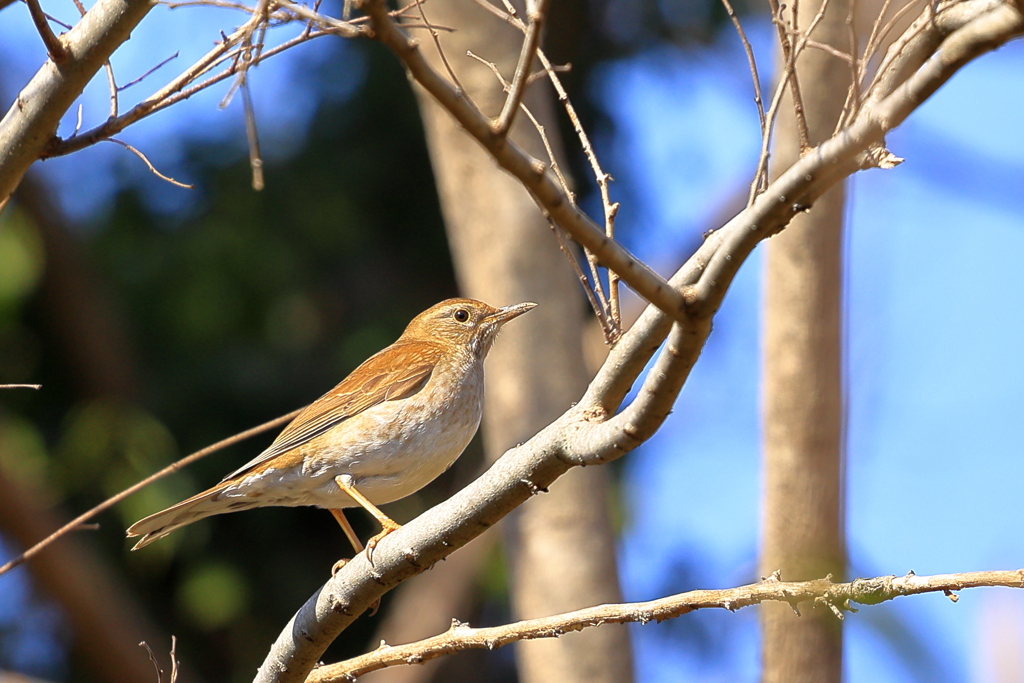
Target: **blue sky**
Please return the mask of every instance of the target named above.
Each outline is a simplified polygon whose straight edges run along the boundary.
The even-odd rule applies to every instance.
[[[893,171],[870,171],[854,178],[848,215],[847,372],[849,378],[848,515],[851,562],[857,575],[949,572],[1024,566],[1024,538],[1015,509],[1024,475],[1024,267],[1024,128],[1018,124],[1024,101],[1024,42],[1019,41],[969,66],[889,138],[889,147],[907,162]],[[624,480],[629,519],[620,554],[627,598],[644,599],[691,587],[727,587],[755,579],[760,487],[758,409],[760,252],[743,267],[716,323],[715,332],[672,417],[651,442],[626,460]],[[620,214],[621,233],[631,248],[664,271],[677,264],[659,259],[678,254],[749,181],[759,145],[747,66],[734,34],[727,32],[705,50],[686,52],[663,47],[607,67],[594,83],[615,125],[615,137],[598,136],[598,154],[630,199]],[[848,681],[877,683],[916,680],[905,665],[911,648],[895,652],[881,634],[901,627],[915,634],[932,666],[920,680],[995,683],[988,654],[1000,638],[1024,650],[1024,597],[1014,591],[975,590],[954,605],[942,596],[914,597],[863,610],[847,619]],[[735,614],[702,614],[634,629],[642,681],[756,681],[756,614],[749,610]],[[125,106],[153,89],[211,46],[219,28],[237,21],[231,14],[158,8],[170,21],[149,17],[113,61],[120,81],[128,81],[171,53],[153,46],[183,46],[179,60],[125,95]],[[315,43],[258,68],[253,80],[257,111],[269,124],[261,131],[270,154],[285,154],[299,142],[314,100],[304,73],[324,50]],[[218,110],[224,86],[127,130],[123,138],[143,148],[158,167],[173,176],[180,158],[179,135],[230,136],[245,145],[239,101]],[[61,190],[62,205],[78,217],[93,216],[107,204],[116,174],[129,173],[155,185],[129,153],[109,143],[41,166]],[[0,41],[6,89],[22,84],[44,55],[22,5],[4,10]],[[84,96],[86,128],[106,118],[106,81],[100,78]],[[747,27],[766,65],[770,35],[765,25]],[[169,207],[188,200],[181,191],[159,187],[152,201]],[[352,82],[338,85],[342,97],[362,75],[360,63],[352,63]],[[0,601],[0,614],[21,603]],[[73,126],[74,113],[60,131],[67,135]]]

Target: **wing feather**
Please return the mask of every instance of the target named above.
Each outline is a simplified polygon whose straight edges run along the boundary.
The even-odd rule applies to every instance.
[[[420,341],[404,343],[400,341],[368,359],[333,389],[305,409],[288,425],[268,448],[253,460],[224,478],[224,482],[247,473],[279,455],[291,451],[330,430],[352,417],[380,403],[407,398],[419,392],[428,382],[443,352],[440,346]]]

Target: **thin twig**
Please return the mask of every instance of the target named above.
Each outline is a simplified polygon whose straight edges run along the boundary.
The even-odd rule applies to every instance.
[[[152,173],[163,180],[181,188],[188,189],[194,189],[194,186],[176,180],[159,172],[141,151],[129,144],[121,140],[114,138],[107,138],[109,142],[115,143],[127,149],[132,152],[141,159]]]
[[[817,49],[827,53],[845,62],[853,68],[855,65],[855,61],[851,54],[842,51],[828,44],[819,42],[814,40],[808,39],[802,43],[807,47]]]
[[[247,78],[243,77],[241,89],[245,115],[246,132],[252,176],[252,186],[255,191],[261,191],[264,187],[263,161],[261,154],[254,110]]]
[[[178,58],[180,52],[175,52],[175,53],[162,61],[147,71],[137,78],[118,88],[119,91],[122,92],[139,83],[168,63]]]
[[[42,388],[42,384],[0,384],[0,389],[26,388],[38,390]]]
[[[139,643],[140,647],[144,648],[155,670],[157,679],[157,683],[162,683],[162,677],[163,671],[160,666],[155,654],[148,644],[144,640]]]
[[[918,577],[911,573],[902,577],[891,576],[857,580],[847,583],[834,583],[829,578],[800,582],[782,582],[777,573],[754,584],[729,589],[697,590],[645,602],[601,605],[557,615],[486,628],[473,628],[455,619],[445,633],[409,644],[392,646],[382,642],[374,651],[342,662],[314,669],[306,683],[341,683],[383,668],[421,663],[445,655],[469,649],[492,649],[523,640],[558,637],[568,633],[611,623],[639,623],[660,622],[705,609],[722,609],[734,612],[742,608],[768,602],[785,602],[796,608],[797,604],[810,602],[814,608],[826,609],[842,621],[846,612],[857,612],[852,603],[872,605],[898,597],[926,593],[943,592],[955,603],[958,598],[954,591],[979,587],[997,587],[1024,588],[1024,570],[1009,571],[988,571]]]
[[[596,260],[590,251],[583,249],[591,272],[591,279],[581,272],[575,256],[562,244],[563,236],[560,230],[549,221],[559,241],[563,253],[577,271],[581,283],[600,323],[608,344],[615,343],[620,333],[620,327],[611,321],[619,319],[618,297],[613,298],[610,306],[599,287],[600,283]],[[528,117],[540,136],[550,162],[550,166],[558,178],[563,190],[570,201],[575,201],[575,197],[560,169],[544,127],[524,103],[520,102],[519,106]],[[482,58],[471,51],[467,51],[467,55],[487,66],[502,85],[505,92],[509,92],[511,87],[501,74],[496,64]],[[609,270],[609,280],[612,287],[617,287],[618,277]],[[613,207],[613,217],[618,208],[617,202]],[[592,283],[597,282],[597,289]],[[617,289],[612,290],[617,293]]]
[[[790,42],[788,46],[788,61],[787,68],[791,73],[789,80],[795,118],[797,126],[800,155],[810,149],[810,139],[808,126],[804,109],[799,79],[796,72],[796,61],[800,51]],[[799,33],[799,0],[792,0],[792,5],[790,9],[790,28],[794,35]],[[821,8],[824,9],[824,1]]]
[[[51,59],[56,64],[62,64],[66,62],[70,56],[65,46],[55,34],[48,24],[46,16],[41,7],[38,0],[25,0],[28,6],[31,17]]]
[[[599,188],[604,216],[605,235],[609,240],[614,239],[614,222],[620,205],[610,201],[609,183],[612,179],[611,175],[603,171],[584,128],[553,66],[543,51],[538,49],[537,53],[559,99],[562,103],[578,137]],[[619,275],[609,268],[609,280],[610,296],[606,297],[602,283],[597,271],[597,260],[593,252],[585,248],[584,251],[593,274],[593,287],[602,305],[610,315],[611,333],[606,336],[606,343],[613,344],[621,334],[621,320],[619,316],[618,289]],[[609,298],[614,302],[610,305]]]
[[[104,68],[107,75],[109,94],[110,92],[110,113],[109,118],[112,119],[118,117],[118,94],[119,90],[116,84],[113,68],[109,61],[104,63]]]
[[[298,415],[302,408],[227,438],[191,454],[173,463],[106,500],[70,521],[17,557],[0,566],[0,576],[29,560],[52,543],[67,533],[76,529],[82,524],[154,482],[189,465],[206,456],[281,425]]]
[[[548,0],[537,0],[536,6],[528,10],[529,24],[525,32],[520,54],[509,92],[495,126],[495,133],[500,136],[506,136],[511,128],[516,113],[522,100],[539,44],[547,8]]]
[[[571,202],[575,202],[575,195],[559,166],[553,149],[544,127],[525,104],[520,103],[520,107],[530,120],[540,137],[549,161],[549,166],[555,174],[563,191]],[[484,59],[467,49],[467,55],[487,66],[502,85],[505,92],[509,92],[510,84],[504,79],[495,63]],[[547,72],[542,72],[545,77]]]
[[[179,668],[179,663],[176,654],[176,636],[172,635],[171,638],[171,647],[170,651],[171,665],[170,683],[177,683]]]
[[[765,135],[765,129],[766,121],[763,103],[760,81],[753,49],[747,37],[739,19],[729,0],[721,0],[738,34],[746,54],[754,88],[755,104],[757,108],[762,137]]]
[[[435,48],[440,59],[453,83],[460,93],[464,93],[465,90],[455,73],[448,60],[440,43],[439,36],[436,30],[430,23],[423,8],[423,0],[413,0],[422,21],[427,27],[433,41]]]
[[[235,75],[237,69],[229,68],[198,83],[193,83],[230,55],[227,50],[239,40],[236,33],[229,37],[229,43],[220,45],[202,58],[162,89],[114,120],[109,120],[85,133],[62,140],[51,147],[44,158],[67,155],[107,139],[123,130],[128,126]],[[306,41],[326,35],[335,35],[339,29],[328,28],[308,35],[301,35],[264,52],[260,58],[260,62]]]
[[[580,267],[575,254],[573,254],[566,243],[562,230],[550,220],[548,224],[555,235],[563,254],[571,264],[584,289],[589,301],[597,316],[607,341],[611,333],[610,325],[607,314],[606,309],[599,304],[595,297],[594,291],[586,275]]]
[[[762,137],[762,144],[757,165],[748,195],[747,208],[751,207],[760,192],[767,187],[768,163],[770,156],[770,148],[775,118],[782,100],[791,73],[788,69],[784,69],[774,92],[772,100],[766,113],[766,122],[765,133]]]

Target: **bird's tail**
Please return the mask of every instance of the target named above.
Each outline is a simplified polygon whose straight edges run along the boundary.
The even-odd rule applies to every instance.
[[[149,516],[137,522],[127,529],[127,537],[142,537],[131,550],[137,550],[168,534],[181,527],[210,516],[254,507],[257,502],[246,499],[222,497],[222,488],[217,486],[194,496],[162,511]]]

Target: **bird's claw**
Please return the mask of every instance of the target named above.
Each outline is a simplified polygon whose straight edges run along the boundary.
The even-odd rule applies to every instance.
[[[388,535],[401,528],[401,525],[389,520],[390,524],[383,523],[383,519],[382,522],[383,530],[371,538],[370,538],[366,544],[366,548],[367,558],[371,566],[373,565],[373,552],[377,544]]]

